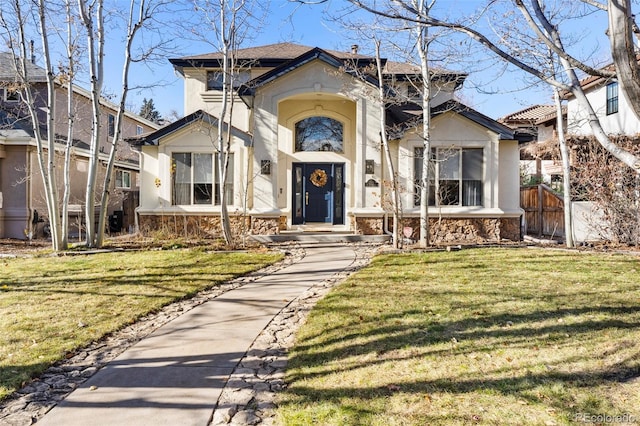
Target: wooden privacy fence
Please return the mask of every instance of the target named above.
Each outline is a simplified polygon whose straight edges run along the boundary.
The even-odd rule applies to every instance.
[[[533,186],[521,187],[520,194],[520,205],[525,210],[524,219],[524,233],[528,235],[559,237],[564,237],[565,233],[564,228],[564,206],[563,199],[559,196],[549,187],[543,184]]]

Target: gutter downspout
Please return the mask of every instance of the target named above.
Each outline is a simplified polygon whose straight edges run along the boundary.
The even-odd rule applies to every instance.
[[[32,158],[32,148],[29,146],[27,146],[26,153],[26,177],[27,191],[26,189],[27,201],[26,199],[27,220],[25,228],[25,237],[30,241],[32,238],[37,237],[37,223],[35,224],[35,228],[34,230],[33,217],[34,213],[32,208],[32,204],[33,188],[31,174],[32,166],[31,162]]]
[[[388,218],[389,214],[388,213],[384,213],[383,220],[384,222],[383,227],[383,231],[385,234],[390,236],[393,237],[393,232],[389,231],[388,226]]]

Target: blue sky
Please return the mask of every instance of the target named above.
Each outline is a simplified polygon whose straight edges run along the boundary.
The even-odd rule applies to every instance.
[[[243,47],[269,44],[287,41],[317,47],[347,51],[352,44],[357,43],[363,52],[372,52],[371,42],[360,40],[353,33],[343,29],[327,16],[337,14],[341,4],[340,0],[332,0],[326,5],[300,6],[285,0],[272,0],[267,22],[262,27],[268,29],[256,34],[255,39]],[[523,89],[531,84],[524,81],[522,72],[489,61],[484,63],[480,59],[476,65],[452,64],[446,67],[454,70],[469,72],[470,76],[459,94],[464,102],[492,118],[500,117],[537,103],[552,103],[551,92],[543,87]],[[132,70],[137,78],[144,78],[145,83],[162,81],[164,85],[130,93],[128,103],[134,110],[138,109],[144,97],[153,99],[156,107],[163,116],[168,116],[173,109],[181,116],[183,112],[183,83],[181,78],[175,74],[170,63],[166,59],[160,63]],[[601,44],[606,41],[603,36],[606,25],[606,15],[600,14],[588,18],[578,26],[572,26],[572,30],[587,36],[582,45],[597,56],[607,49]],[[439,0],[446,9],[442,13],[472,12],[485,2],[480,0]],[[177,57],[210,52],[215,49],[205,43],[189,42],[169,57]],[[471,44],[474,58],[492,58],[480,46]],[[115,92],[119,82],[117,77],[112,81],[107,81],[107,88]],[[113,73],[114,77],[120,76],[118,71]],[[486,23],[488,29],[491,23]]]

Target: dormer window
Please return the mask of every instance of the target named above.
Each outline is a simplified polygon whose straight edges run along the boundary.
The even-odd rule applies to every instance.
[[[207,90],[222,90],[223,86],[223,74],[222,70],[216,70],[214,71],[207,71]],[[247,71],[237,71],[234,73],[233,84],[233,88],[235,89],[239,87],[243,84],[247,82],[251,79],[250,71],[246,70]]]
[[[611,82],[606,87],[606,114],[608,115],[613,114],[618,112],[618,82]]]

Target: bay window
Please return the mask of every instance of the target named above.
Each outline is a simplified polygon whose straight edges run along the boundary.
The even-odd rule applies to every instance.
[[[217,157],[210,153],[173,153],[171,169],[172,187],[172,205],[220,205],[220,180],[217,165]],[[227,204],[233,204],[233,177],[234,173],[233,162],[233,154],[229,154],[229,165],[226,178],[225,193]]]

